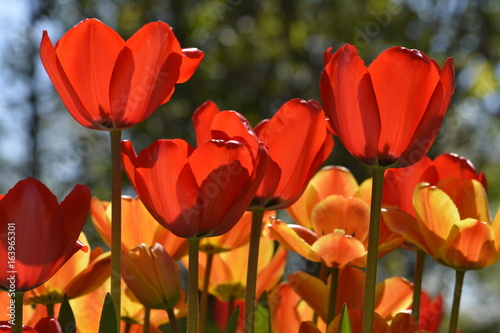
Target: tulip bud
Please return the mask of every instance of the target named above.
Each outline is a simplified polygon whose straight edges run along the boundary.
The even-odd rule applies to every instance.
[[[148,308],[165,310],[174,308],[180,299],[181,291],[181,286],[179,274],[179,268],[177,264],[165,250],[161,244],[155,243],[154,247],[142,244],[123,254],[123,278],[126,284],[142,304]]]

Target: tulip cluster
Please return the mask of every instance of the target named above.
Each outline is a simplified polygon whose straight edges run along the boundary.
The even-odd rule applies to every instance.
[[[182,139],[160,139],[137,154],[131,141],[121,141],[121,132],[145,120],[173,95],[175,85],[189,80],[204,57],[199,49],[182,49],[171,28],[164,22],[149,23],[126,41],[99,20],[88,19],[75,26],[54,45],[44,31],[40,49],[43,65],[70,114],[84,127],[111,132],[112,201],[91,198],[90,188],[78,184],[61,203],[40,181],[30,178],[21,181],[0,199],[0,291],[0,305],[9,311],[0,314],[0,332],[67,332],[132,332],[161,332],[160,326],[168,323],[172,332],[179,332],[182,317],[189,333],[206,332],[210,316],[224,332],[436,332],[443,316],[443,296],[433,299],[422,289],[423,261],[426,256],[456,271],[457,276],[449,332],[456,333],[464,272],[489,266],[500,260],[500,213],[492,221],[488,210],[486,178],[466,158],[446,153],[433,160],[426,155],[437,135],[454,91],[453,59],[447,59],[443,67],[421,52],[397,46],[384,51],[367,68],[353,45],[345,45],[334,53],[328,48],[319,87],[322,103],[295,98],[285,102],[272,117],[254,126],[239,112],[220,109],[210,100],[193,112],[192,121],[196,136],[195,147]],[[376,283],[378,259],[401,248],[416,252],[417,261],[414,277],[393,276]],[[322,166],[334,149],[334,134],[352,155],[373,169],[373,177],[359,184],[351,172],[342,166]],[[88,214],[103,243],[112,250],[91,248],[82,230]],[[294,252],[314,270],[286,269],[288,252]],[[121,167],[138,197],[121,196]],[[181,267],[187,267],[187,293],[185,286]]]

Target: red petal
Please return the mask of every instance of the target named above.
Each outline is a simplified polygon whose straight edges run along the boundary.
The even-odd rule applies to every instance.
[[[129,127],[143,120],[156,110],[158,106],[167,101],[179,77],[182,58],[182,52],[179,44],[172,30],[165,22],[153,22],[145,25],[139,30],[126,42],[126,46],[117,58],[110,85],[110,97],[113,121],[117,124],[115,128],[124,128]]]
[[[432,96],[440,79],[439,73],[432,61],[424,54],[416,50],[410,50],[399,47],[393,47],[380,54],[370,66],[369,70],[378,104],[382,123],[380,139],[378,143],[378,151],[382,159],[393,161],[401,156],[411,144],[414,133],[424,117],[428,117],[430,113],[426,111]],[[426,153],[414,158],[413,164]],[[427,139],[427,135],[422,138]]]
[[[194,73],[204,56],[203,52],[195,48],[186,48],[181,50],[183,55],[180,71],[180,75],[177,83],[183,83],[187,81]]]
[[[123,49],[125,42],[115,31],[96,19],[89,19],[83,21],[66,33],[56,45],[56,54],[67,77],[91,118],[99,122],[110,119],[110,101],[109,91],[112,72],[119,52]]]

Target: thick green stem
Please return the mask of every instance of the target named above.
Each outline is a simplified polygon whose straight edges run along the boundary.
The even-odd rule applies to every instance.
[[[205,274],[202,289],[200,304],[200,319],[199,321],[200,325],[199,329],[199,333],[204,333],[205,331],[207,313],[208,301],[209,296],[208,289],[211,271],[213,258],[214,254],[212,253],[207,253],[206,264]]]
[[[247,273],[246,292],[245,298],[244,331],[246,333],[254,333],[254,325],[255,303],[256,295],[257,273],[259,250],[262,222],[263,217],[265,210],[261,208],[258,208],[252,211],[252,221],[250,239]]]
[[[419,322],[420,308],[421,301],[422,283],[423,274],[425,258],[425,252],[417,248],[416,255],[416,260],[414,278],[413,296],[412,309],[412,315],[418,327]]]
[[[332,268],[331,271],[330,292],[329,305],[328,310],[327,325],[332,322],[335,316],[337,295],[337,291],[339,275],[339,268]]]
[[[150,309],[149,307],[145,307],[144,312],[143,333],[150,333]]]
[[[454,294],[450,318],[449,333],[456,333],[458,325],[459,309],[462,291],[465,273],[465,271],[456,270],[456,279],[455,283]]]
[[[120,147],[121,143],[121,131],[117,130],[110,131],[111,143],[111,162],[112,184],[112,206],[111,219],[112,223],[111,230],[112,234],[111,239],[111,294],[115,308],[117,320],[117,326],[119,330],[120,324],[121,298],[121,198],[122,184]]]
[[[199,246],[200,238],[192,238],[188,240],[189,251],[188,253],[189,257],[188,272],[188,306],[187,329],[187,333],[197,333],[198,325],[198,268]]]
[[[174,309],[168,309],[166,310],[169,320],[169,322],[171,330],[172,333],[179,333],[179,330],[177,320],[174,311]]]
[[[367,260],[365,284],[364,305],[362,328],[362,333],[370,333],[373,331],[373,327],[375,300],[375,293],[377,272],[378,248],[380,225],[383,182],[385,169],[382,167],[373,167],[372,192],[370,216],[369,234]]]
[[[130,333],[131,327],[132,327],[132,323],[128,322],[126,322],[124,330],[124,333]]]
[[[14,321],[14,325],[12,328],[12,332],[15,333],[22,333],[23,319],[23,302],[24,292],[14,292],[14,298],[13,296],[12,300],[14,303],[14,313],[10,312],[13,316],[14,317],[9,317]]]

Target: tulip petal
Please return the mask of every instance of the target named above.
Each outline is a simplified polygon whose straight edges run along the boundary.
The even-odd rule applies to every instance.
[[[65,74],[88,114],[100,124],[108,120],[110,115],[106,113],[110,105],[110,96],[108,96],[113,68],[119,53],[125,45],[124,41],[115,31],[98,20],[90,19],[83,21],[65,34],[59,41],[56,46],[57,57]],[[78,121],[83,117],[70,109],[69,110]]]
[[[460,270],[480,269],[490,265],[496,262],[500,259],[500,255],[496,250],[494,243],[494,237],[492,228],[486,223],[471,219],[466,219],[454,225],[445,244],[440,249],[440,260],[447,265]]]
[[[275,189],[265,183],[273,181],[274,171],[270,170],[256,196],[267,198],[278,198],[281,202],[286,201],[288,206],[296,201],[305,189],[308,181],[330,153],[333,146],[332,139],[326,128],[325,115],[317,101],[306,101],[298,99],[292,99],[284,104],[270,120],[262,123],[255,127],[255,132],[267,148],[270,159],[276,163],[281,170],[279,181]]]
[[[375,298],[375,311],[386,320],[391,320],[399,312],[408,308],[412,304],[413,290],[413,286],[407,279],[400,277],[391,277],[377,284]]]
[[[269,297],[270,301],[270,306],[272,330],[273,332],[282,333],[292,332],[300,325],[300,315],[296,306],[300,300],[300,298],[293,290],[288,283],[284,282],[274,288]]]
[[[183,83],[187,81],[194,73],[204,56],[203,52],[195,48],[183,48],[182,51],[182,61],[181,65],[179,79],[178,77],[177,83]]]
[[[449,196],[443,191],[435,187],[431,187],[425,183],[421,183],[416,187],[414,197],[414,206],[420,230],[425,241],[428,247],[428,253],[432,256],[437,255],[438,250],[447,238],[452,226],[460,221],[460,215],[457,208]]]
[[[271,234],[274,239],[275,239],[283,246],[287,249],[296,252],[303,257],[309,260],[316,262],[321,262],[320,256],[314,251],[312,249],[311,245],[307,241],[300,237],[300,234],[295,230],[301,229],[298,225],[294,230],[288,225],[284,222],[279,220],[272,220],[270,228]],[[302,227],[304,229],[310,232],[309,230]]]
[[[357,191],[359,187],[357,181],[350,171],[343,167],[339,166],[329,166],[321,169],[313,176],[308,184],[306,189],[302,195],[294,204],[287,208],[287,211],[296,222],[308,228],[312,228],[311,216],[311,212],[314,206],[321,200],[332,194],[342,195],[346,197],[353,196]]]
[[[412,216],[406,212],[396,208],[383,208],[382,211],[382,215],[385,222],[388,228],[393,232],[401,234],[407,241],[425,251],[431,255],[434,255],[438,252],[433,252],[432,248],[427,245],[427,240],[423,237],[422,232],[419,227],[417,220]]]
[[[320,93],[325,110],[333,129],[349,152],[358,159],[368,164],[372,164],[377,155],[377,143],[381,134],[381,121],[372,81],[362,59],[358,56],[356,48],[351,45],[345,45],[335,52],[326,65],[321,77],[320,86]]]
[[[327,317],[328,301],[329,289],[327,285],[319,279],[311,275],[301,271],[288,275],[288,281],[293,290],[314,309],[325,322]]]
[[[490,222],[489,209],[485,189],[481,183],[473,179],[469,180],[460,180],[456,178],[445,178],[438,183],[437,187],[444,191],[453,201],[457,207],[461,219],[471,218],[486,222]]]
[[[319,255],[328,267],[339,268],[358,258],[363,257],[366,253],[365,246],[357,239],[351,236],[345,235],[342,230],[337,230],[319,238],[312,246],[311,249]]]
[[[372,63],[368,69],[373,85],[380,113],[381,123],[380,138],[378,142],[378,155],[388,161],[393,161],[401,156],[412,142],[414,132],[424,116],[431,97],[440,79],[439,73],[434,64],[426,55],[416,50],[411,50],[400,47],[393,47],[381,53]],[[418,159],[422,158],[426,153],[422,153]]]
[[[131,38],[127,40],[125,48],[120,53],[115,64],[109,89],[109,95],[112,121],[118,125],[114,128],[127,128],[143,120],[156,110],[159,105],[166,102],[166,98],[170,96],[180,75],[180,68],[182,60],[182,54],[180,46],[171,28],[165,23],[159,21],[147,24],[137,31]]]

